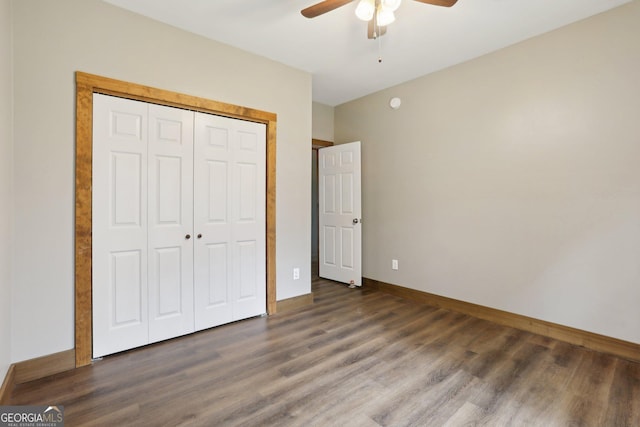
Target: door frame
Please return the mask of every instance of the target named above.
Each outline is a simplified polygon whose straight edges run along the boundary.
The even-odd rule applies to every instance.
[[[267,314],[276,314],[276,136],[277,114],[151,87],[76,71],[76,138],[75,173],[75,346],[75,358],[76,368],[91,364],[92,346],[92,177],[92,165],[93,93],[100,93],[135,100],[266,124],[266,280]]]

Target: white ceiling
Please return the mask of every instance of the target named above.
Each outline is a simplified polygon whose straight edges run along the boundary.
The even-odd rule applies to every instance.
[[[451,9],[404,0],[396,15],[397,21],[389,26],[387,34],[375,41],[366,38],[367,25],[353,15],[357,1],[313,19],[302,17],[300,10],[320,0],[103,0],[109,3],[171,25],[306,71],[313,75],[313,101],[334,106],[499,49],[623,4],[632,0],[460,0]],[[379,50],[384,61],[378,63]]]

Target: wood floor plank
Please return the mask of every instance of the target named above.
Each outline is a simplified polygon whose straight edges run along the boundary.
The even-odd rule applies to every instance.
[[[314,278],[312,288],[315,304],[264,318],[250,319],[104,358],[92,365],[16,386],[10,404],[64,404],[66,425],[71,426],[337,426],[373,427],[388,426],[640,426],[640,364],[628,361],[458,313],[413,302],[371,289],[350,289],[341,284]]]
[[[608,425],[628,425],[635,421],[632,415],[640,410],[640,365],[623,360],[616,360],[615,367],[615,371],[609,396],[608,404],[604,422]]]

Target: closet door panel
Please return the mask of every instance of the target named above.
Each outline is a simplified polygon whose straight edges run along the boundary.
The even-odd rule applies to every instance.
[[[113,312],[110,326],[113,328],[125,328],[129,326],[136,326],[142,323],[144,311],[142,305],[142,299],[143,293],[141,280],[143,267],[141,264],[141,251],[137,250],[130,251],[112,251],[111,253],[109,269],[110,273],[109,278],[110,304],[113,308]]]
[[[93,158],[92,232],[93,236],[92,258],[93,357],[98,357],[146,344],[148,340],[147,249],[146,238],[147,216],[147,104],[94,93]]]
[[[232,136],[232,129],[229,129],[225,119],[217,116],[195,113],[194,164],[194,229],[199,238],[195,241],[194,256],[195,330],[204,329],[233,321],[231,299],[233,268],[232,262],[233,256],[229,251],[229,244],[231,236],[231,225],[229,220],[231,212],[230,195],[231,172],[233,163]]]
[[[195,303],[195,321],[196,330],[199,330],[232,322],[232,306],[230,301],[231,281],[230,271],[232,256],[229,252],[229,245],[225,242],[207,242],[196,251],[198,260],[196,271],[199,276],[196,280],[196,285],[194,290],[196,294]]]
[[[195,244],[195,279],[196,329],[202,329],[266,313],[266,306],[265,171],[266,125],[204,114],[196,113],[195,124],[195,153],[194,176],[195,181],[194,228],[202,236]]]
[[[235,196],[232,203],[232,240],[234,247],[234,268],[235,272],[233,290],[233,319],[238,320],[266,313],[266,198],[266,165],[266,125],[256,123],[234,120],[234,154],[232,191]]]
[[[149,254],[148,267],[149,307],[149,341],[154,342],[189,333],[194,331],[193,288],[193,112],[180,109],[149,104],[149,139],[148,162],[149,166],[148,209],[148,248]]]

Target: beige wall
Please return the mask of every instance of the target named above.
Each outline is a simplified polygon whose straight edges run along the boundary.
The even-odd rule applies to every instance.
[[[11,319],[10,315],[11,303],[11,243],[12,189],[12,70],[11,25],[11,2],[7,0],[0,0],[0,384],[3,380],[11,360]]]
[[[313,101],[312,106],[312,134],[313,138],[328,141],[334,141],[334,107],[319,103]]]
[[[312,135],[314,139],[317,139],[334,142],[334,107],[319,103],[313,101],[312,106]],[[311,175],[312,180],[311,189],[311,206],[312,212],[311,235],[311,257],[314,262],[318,262],[318,237],[318,193],[317,170],[317,151],[313,151],[311,162],[312,166]]]
[[[74,74],[77,70],[276,113],[278,117],[277,144],[277,300],[310,293],[310,202],[311,76],[306,73],[153,21],[96,0],[67,0],[49,1],[22,0],[14,2],[15,100],[14,143],[15,157],[15,223],[16,237],[13,298],[13,360],[18,361],[73,348],[73,312],[74,110]],[[292,281],[293,267],[301,267],[301,280]]]
[[[513,312],[634,342],[640,344],[640,84],[640,2],[633,2],[616,9],[460,65],[336,107],[335,130],[337,142],[363,140],[363,269],[366,277]],[[387,106],[392,96],[402,97],[402,108],[394,111]],[[391,258],[399,259],[399,271],[391,271]]]

